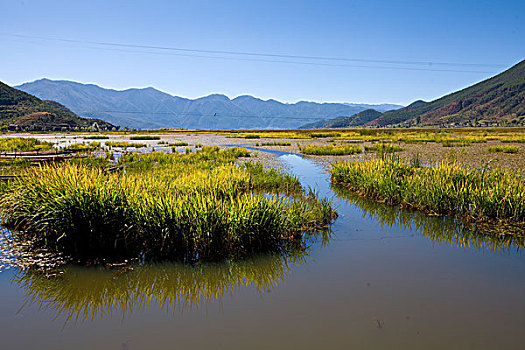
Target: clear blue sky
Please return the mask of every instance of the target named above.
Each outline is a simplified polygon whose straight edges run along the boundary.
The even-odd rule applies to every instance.
[[[0,0],[0,80],[12,85],[41,78],[66,79],[119,89],[151,86],[170,93],[192,98],[214,93],[223,93],[231,97],[246,94],[292,102],[301,100],[380,103],[385,102],[407,104],[416,99],[430,100],[482,80],[516,63],[525,58],[525,1],[307,1],[153,1],[69,1]],[[434,65],[295,59],[172,51],[88,44],[87,41],[145,45],[178,48],[373,60],[434,62]],[[70,42],[4,35],[13,34],[75,40]],[[437,64],[444,62],[470,64],[489,64],[498,66],[450,66]],[[393,69],[389,68],[407,68],[470,71],[479,72],[459,72]]]

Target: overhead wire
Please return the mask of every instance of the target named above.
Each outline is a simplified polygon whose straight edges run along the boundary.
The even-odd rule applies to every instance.
[[[308,56],[284,54],[267,53],[221,50],[195,49],[176,47],[148,45],[93,41],[62,38],[57,38],[9,33],[0,33],[0,35],[11,37],[70,43],[85,45],[99,45],[95,47],[90,46],[89,49],[100,49],[116,51],[162,55],[167,55],[213,59],[244,61],[264,62],[319,66],[376,69],[408,70],[417,71],[449,72],[462,73],[494,73],[487,71],[439,68],[430,68],[435,66],[460,67],[502,67],[502,65],[489,63],[469,63],[395,60],[318,56]],[[330,63],[297,61],[296,59],[315,61],[323,61],[356,62],[378,64],[376,63],[387,64],[411,65],[411,67],[406,67],[386,66]],[[122,50],[117,48],[132,48],[137,49],[160,50],[156,52],[148,51]],[[278,58],[282,60],[274,59],[267,59],[247,58],[241,56]],[[416,65],[424,67],[414,67]]]

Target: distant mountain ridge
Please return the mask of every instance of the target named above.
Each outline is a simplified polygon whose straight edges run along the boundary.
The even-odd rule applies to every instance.
[[[96,127],[100,129],[111,129],[115,126],[98,119],[88,119],[80,117],[56,101],[42,100],[28,93],[18,90],[0,82],[0,128],[5,129],[35,131],[50,130],[67,130],[82,129]]]
[[[195,99],[188,99],[168,94],[152,88],[119,90],[106,89],[92,84],[85,84],[69,81],[58,81],[43,79],[17,86],[17,88],[42,98],[55,100],[63,104],[79,115],[85,117],[104,119],[114,124],[135,128],[166,128],[239,129],[272,128],[295,128],[305,123],[342,116],[350,116],[367,109],[373,108],[382,112],[403,106],[390,104],[371,105],[365,104],[300,102],[294,103],[284,103],[274,100],[263,100],[247,95],[239,96],[232,99],[220,94],[215,94]]]
[[[305,129],[328,128],[343,128],[356,127],[361,126],[377,118],[383,114],[377,110],[371,109],[366,110],[358,113],[348,117],[340,117],[328,120],[325,120],[313,123],[309,123],[302,126],[299,128]]]
[[[505,125],[512,126],[525,125],[525,60],[493,77],[479,83],[430,102],[418,100],[403,108],[387,111],[383,113],[376,111],[364,111],[349,117],[341,117],[303,125],[301,128],[333,128],[356,127],[399,127],[416,126],[420,127],[429,126],[451,127],[456,126],[501,126]]]

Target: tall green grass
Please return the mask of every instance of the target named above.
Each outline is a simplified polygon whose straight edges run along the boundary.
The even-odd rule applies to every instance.
[[[65,149],[69,150],[90,152],[100,148],[102,143],[98,142],[90,142],[89,144],[85,144],[77,143],[68,145]]]
[[[348,145],[307,145],[303,146],[299,146],[300,152],[307,155],[326,155],[333,156],[346,155],[350,155],[362,152],[362,148],[358,146]]]
[[[160,136],[144,135],[138,135],[136,136],[132,136],[131,135],[130,140],[160,140]]]
[[[390,204],[397,204],[426,211],[428,213],[457,215],[469,220],[477,220],[504,221],[518,223],[525,223],[525,184],[523,174],[518,172],[504,169],[468,169],[457,164],[444,161],[433,167],[420,167],[399,161],[394,161],[386,159],[378,159],[362,162],[341,162],[334,164],[331,170],[332,182],[342,184],[365,196],[384,201]]]
[[[514,154],[519,152],[519,146],[503,145],[501,146],[492,146],[488,148],[488,151],[492,153],[509,153]]]
[[[24,138],[18,137],[16,138],[9,137],[5,138],[0,138],[0,152],[5,151],[42,151],[49,150],[53,149],[53,143],[41,141],[37,139],[33,138]]]
[[[246,149],[230,149],[206,148],[202,151],[185,155],[155,153],[144,155],[133,154],[121,157],[121,163],[126,169],[125,174],[108,174],[101,168],[70,164],[30,169],[24,177],[16,181],[1,195],[0,216],[4,225],[16,231],[22,237],[29,236],[36,245],[55,250],[80,261],[105,260],[109,261],[135,258],[150,259],[174,259],[186,261],[211,260],[280,251],[300,239],[305,232],[326,227],[336,216],[329,202],[319,199],[313,194],[298,194],[298,180],[265,170],[258,166],[239,167],[233,163],[237,157],[247,153]],[[291,196],[270,195],[271,192],[288,192]]]
[[[141,148],[145,147],[148,145],[141,143],[137,143],[122,141],[106,141],[105,144],[108,147],[115,147],[126,148],[130,147]]]
[[[287,146],[291,146],[291,142],[279,142],[275,141],[277,142],[272,142],[256,143],[255,146]]]
[[[310,133],[308,136],[311,138],[334,138],[339,137],[342,135],[339,133]]]
[[[109,139],[109,136],[103,135],[88,135],[90,136],[85,136],[84,139],[94,139],[98,140],[101,139]]]
[[[365,146],[365,152],[389,153],[393,153],[396,152],[404,150],[400,147],[396,145],[383,143],[379,143],[371,146]]]

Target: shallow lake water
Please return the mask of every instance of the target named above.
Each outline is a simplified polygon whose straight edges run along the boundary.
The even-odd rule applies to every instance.
[[[168,264],[136,266],[129,270],[68,267],[62,278],[49,278],[11,269],[0,272],[0,336],[2,349],[378,349],[523,349],[525,345],[525,261],[521,244],[499,238],[479,238],[449,218],[431,217],[390,207],[360,198],[330,185],[328,175],[321,167],[296,155],[283,154],[279,157],[301,181],[335,202],[339,215],[329,240],[312,240],[306,253],[287,256],[261,256],[241,262],[191,266]]]

